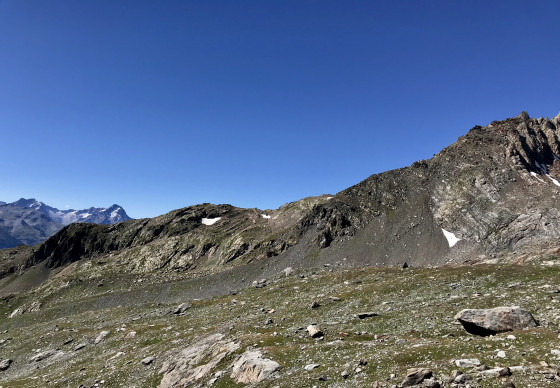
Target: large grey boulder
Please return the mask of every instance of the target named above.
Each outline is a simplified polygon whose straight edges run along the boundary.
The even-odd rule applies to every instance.
[[[538,322],[532,317],[531,313],[517,306],[503,306],[490,309],[465,309],[456,314],[455,319],[461,323],[466,331],[472,334],[483,336],[493,335],[504,332],[515,330],[521,330],[526,328],[538,326]]]
[[[280,366],[277,362],[263,357],[261,352],[257,350],[247,351],[238,358],[233,365],[233,370],[230,377],[238,383],[258,383],[262,381],[278,370]]]

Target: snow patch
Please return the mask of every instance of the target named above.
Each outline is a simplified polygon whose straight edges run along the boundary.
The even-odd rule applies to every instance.
[[[449,247],[453,247],[457,242],[461,240],[462,239],[457,238],[453,233],[449,232],[442,228],[443,229],[441,229],[448,242],[449,246]]]
[[[534,172],[531,172],[529,173],[539,181],[544,183],[544,181],[543,180],[539,178],[538,174]]]
[[[221,219],[221,217],[218,217],[214,218],[202,218],[201,223],[205,225],[212,225],[214,224]]]
[[[270,219],[272,217],[269,215],[265,214],[261,214],[261,217],[266,219]]]
[[[539,163],[535,161],[535,166],[546,176],[552,181],[555,185],[560,187],[560,182],[559,182],[548,174],[548,172],[546,168],[546,166],[542,165]]]

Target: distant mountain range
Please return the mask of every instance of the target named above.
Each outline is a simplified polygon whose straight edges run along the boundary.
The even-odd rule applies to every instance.
[[[12,203],[0,202],[0,249],[14,247],[21,244],[34,245],[45,240],[67,225],[77,222],[101,224],[111,224],[131,219],[122,207],[115,204],[107,208],[93,208],[78,210],[61,210],[47,205],[35,199],[26,199],[22,198]]]

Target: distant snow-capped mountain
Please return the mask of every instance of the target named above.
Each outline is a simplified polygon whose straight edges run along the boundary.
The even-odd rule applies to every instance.
[[[62,210],[49,206],[35,199],[26,199],[22,198],[17,201],[10,203],[0,202],[0,249],[12,247],[22,244],[33,245],[43,241],[67,225],[77,222],[104,224],[113,224],[131,219],[122,207],[115,204],[107,208],[93,208],[78,210],[70,209]]]
[[[98,208],[90,207],[89,209],[77,210],[72,209],[62,210],[54,208],[34,199],[26,199],[23,198],[10,204],[18,207],[35,209],[48,216],[54,221],[65,226],[76,222],[80,222],[102,224],[113,224],[131,219],[120,205],[114,204],[108,208]]]

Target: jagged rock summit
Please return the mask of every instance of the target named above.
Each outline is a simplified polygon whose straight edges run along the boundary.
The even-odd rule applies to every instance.
[[[271,271],[291,267],[326,265],[390,265],[435,266],[454,263],[491,261],[505,258],[524,261],[544,252],[557,252],[560,233],[560,212],[558,204],[560,193],[560,117],[534,119],[525,112],[516,117],[473,128],[465,135],[430,159],[416,162],[412,166],[374,175],[338,194],[308,198],[285,205],[275,210],[242,209],[227,205],[204,204],[177,210],[152,219],[133,220],[115,225],[69,225],[27,255],[3,253],[9,259],[1,260],[5,272],[44,262],[50,269],[95,257],[107,259],[107,268],[138,273],[158,271],[188,271],[198,274],[214,273],[251,263],[266,263]]]
[[[0,202],[0,248],[14,247],[21,244],[34,245],[43,241],[67,225],[77,222],[104,224],[110,224],[125,221],[130,219],[122,207],[115,204],[108,208],[92,208],[81,210],[68,209],[61,210],[51,207],[33,198],[29,199],[22,198],[17,201],[10,203]]]

